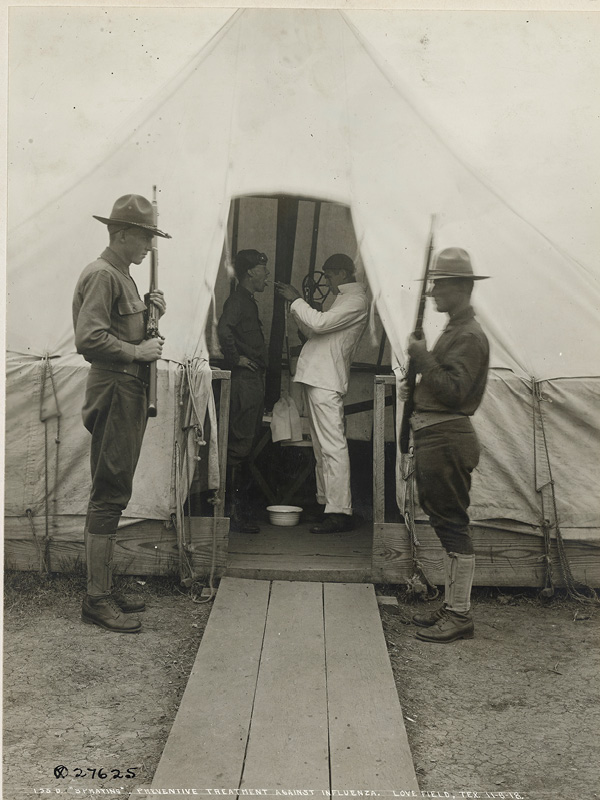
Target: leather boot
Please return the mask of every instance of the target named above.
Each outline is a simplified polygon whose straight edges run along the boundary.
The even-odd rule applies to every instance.
[[[431,627],[446,616],[447,612],[447,606],[445,602],[442,605],[432,612],[424,612],[413,615],[412,620],[413,624],[419,627]]]
[[[144,612],[146,608],[144,600],[133,595],[126,595],[120,592],[113,590],[111,594],[112,598],[117,604],[123,613],[127,614]]]
[[[435,624],[431,627],[420,629],[415,636],[423,641],[442,643],[448,643],[460,639],[466,639],[473,638],[474,634],[474,626],[471,613],[461,614],[454,612],[448,610],[446,614]]]
[[[260,527],[249,521],[244,513],[244,504],[241,495],[241,489],[240,482],[241,474],[239,465],[229,465],[228,470],[229,484],[230,488],[229,493],[229,503],[230,531],[245,534],[256,534],[260,532]]]
[[[449,592],[445,614],[433,625],[417,632],[417,637],[424,641],[447,643],[460,639],[474,638],[474,625],[470,610],[470,599],[475,567],[475,556],[455,553],[450,553],[450,579],[448,587]]]
[[[244,518],[240,515],[239,507],[236,507],[230,519],[230,531],[243,534],[258,534],[261,528],[257,525]]]
[[[225,490],[224,515],[227,517],[233,516],[234,502],[233,503],[234,496],[234,479],[236,476],[236,471],[234,467],[228,463],[226,467]]]
[[[87,573],[87,594],[83,601],[82,608],[82,621],[88,624],[96,624],[111,631],[127,633],[137,633],[141,628],[141,623],[137,618],[133,618],[124,613],[111,595],[112,581],[112,560],[116,535],[93,534],[86,530],[84,535],[86,551]]]
[[[441,606],[432,612],[424,612],[413,615],[412,623],[420,627],[430,627],[435,624],[444,617],[447,612],[448,605],[450,596],[449,591],[451,576],[451,560],[445,549],[443,551],[443,562],[445,578],[445,587],[444,600]]]
[[[310,532],[314,534],[344,533],[352,531],[353,527],[353,516],[341,513],[325,513],[323,522],[310,528]]]
[[[89,624],[95,624],[113,632],[128,633],[138,633],[142,628],[140,620],[136,618],[124,613],[111,596],[95,598],[88,595],[84,599],[82,606],[82,622]]]

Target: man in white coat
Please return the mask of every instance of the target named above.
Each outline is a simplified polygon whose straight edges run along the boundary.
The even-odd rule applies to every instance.
[[[328,311],[317,311],[310,306],[293,286],[276,282],[277,292],[291,303],[290,310],[302,331],[308,338],[299,356],[294,381],[303,385],[305,403],[316,462],[317,502],[325,505],[324,522],[311,528],[311,532],[319,534],[345,532],[352,529],[352,505],[350,485],[350,463],[344,427],[344,398],[347,392],[350,368],[355,351],[368,322],[368,301],[364,287],[356,281],[354,263],[346,254],[334,254],[325,261],[322,269],[336,298]]]

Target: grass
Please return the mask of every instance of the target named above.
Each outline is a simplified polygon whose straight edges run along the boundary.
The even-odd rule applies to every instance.
[[[585,609],[598,609],[600,605],[594,602],[582,603],[570,597],[566,589],[562,588],[556,588],[552,596],[547,598],[541,595],[541,587],[472,587],[471,600],[476,603],[497,603],[503,605],[513,605],[524,604],[542,607]],[[420,605],[427,598],[417,595],[405,585],[377,584],[374,589],[377,595],[396,596],[401,603],[407,605]],[[436,601],[441,602],[443,598],[443,586]]]
[[[54,604],[57,597],[73,599],[80,599],[86,591],[86,568],[82,561],[69,562],[64,571],[51,573],[47,575],[35,572],[6,569],[4,575],[4,612],[9,613],[17,608],[20,602],[26,598],[30,614],[32,607],[44,608]],[[178,572],[174,570],[164,575],[156,576],[136,576],[114,575],[114,587],[124,592],[139,592],[140,586],[144,586],[144,593],[154,597],[158,597],[176,594],[182,594],[193,599],[200,595],[202,588],[202,582],[195,582],[188,588],[181,585]]]
[[[9,610],[12,605],[25,597],[41,606],[53,603],[57,595],[70,598],[80,598],[86,589],[86,565],[79,559],[60,566],[62,570],[45,575],[38,572],[7,569],[4,574],[4,588],[5,610]],[[528,603],[542,606],[579,604],[570,597],[565,589],[557,589],[551,598],[540,597],[540,588],[532,587],[473,587],[472,598],[475,602],[498,602],[502,604]],[[144,592],[156,597],[179,593],[193,598],[200,595],[203,581],[195,581],[190,588],[182,586],[178,571],[174,569],[165,575],[145,576],[115,575],[114,583],[117,588],[123,592],[139,591],[140,584],[144,586]],[[404,584],[375,584],[375,592],[379,595],[395,596],[405,604],[418,604],[424,601]]]

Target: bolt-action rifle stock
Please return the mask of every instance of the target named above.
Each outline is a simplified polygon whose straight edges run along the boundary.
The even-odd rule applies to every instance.
[[[400,453],[405,454],[409,453],[410,430],[410,418],[414,410],[414,396],[416,381],[416,369],[413,359],[409,359],[405,375],[407,398],[404,403],[400,431]],[[423,323],[428,286],[428,279],[434,245],[434,235],[435,215],[432,215],[430,234],[425,259],[425,264],[417,315],[414,331],[414,335],[419,339],[423,337]]]
[[[147,411],[148,417],[156,417],[158,412],[157,401],[157,361],[150,362],[150,370]],[[158,327],[159,315],[158,308],[148,299],[148,307],[146,331],[146,339],[156,338],[160,336]],[[157,236],[155,235],[152,241],[152,245],[150,267],[150,275],[149,294],[158,288],[158,257]],[[156,194],[156,186],[154,186],[152,203],[154,220],[154,226],[158,228],[158,216]]]

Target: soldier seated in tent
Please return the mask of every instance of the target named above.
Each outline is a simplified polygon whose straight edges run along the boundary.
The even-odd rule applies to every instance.
[[[429,352],[424,338],[409,337],[408,353],[421,377],[414,394],[414,411],[410,419],[415,451],[415,470],[419,501],[444,548],[445,596],[442,606],[434,612],[414,615],[413,622],[422,629],[416,633],[420,640],[444,643],[473,636],[474,627],[470,609],[470,598],[475,566],[475,558],[467,511],[470,503],[471,474],[479,460],[479,442],[470,419],[481,402],[487,381],[489,358],[489,344],[470,303],[474,281],[488,276],[474,276],[469,254],[460,248],[447,248],[438,254],[429,275],[434,284],[430,292],[438,311],[449,314],[449,323]],[[401,399],[406,400],[406,389],[401,385]]]
[[[356,279],[354,262],[346,254],[334,254],[325,261],[322,269],[337,299],[327,311],[317,311],[308,304],[293,286],[277,282],[276,289],[287,300],[291,302],[290,310],[298,322],[302,331],[308,338],[301,351],[298,361],[294,381],[302,384],[316,463],[317,503],[325,505],[323,522],[310,529],[312,533],[323,534],[350,531],[353,526],[350,481],[350,463],[345,433],[343,401],[348,389],[350,366],[360,339],[367,325],[369,305],[365,289]]]
[[[83,270],[76,287],[73,300],[73,319],[77,351],[91,364],[82,414],[85,427],[91,434],[91,462],[92,484],[84,535],[87,567],[87,593],[82,606],[82,620],[116,632],[135,633],[141,629],[141,620],[131,615],[145,610],[144,602],[113,592],[111,566],[119,520],[131,497],[133,480],[146,428],[150,363],[161,358],[163,337],[146,339],[146,305],[140,297],[130,273],[130,264],[140,264],[151,249],[153,236],[170,237],[155,227],[152,203],[139,195],[126,195],[116,200],[110,218],[93,216],[108,227],[109,245],[98,258]],[[148,295],[161,317],[166,309],[163,291],[157,289]]]
[[[233,268],[239,285],[226,301],[217,328],[218,336],[226,367],[231,370],[231,390],[227,463],[227,512],[230,517],[231,531],[246,534],[257,534],[261,529],[250,518],[248,495],[248,463],[255,437],[259,431],[264,411],[265,389],[265,376],[268,356],[257,304],[254,298],[254,292],[264,292],[269,275],[267,255],[251,248],[237,252]]]

